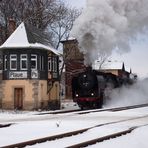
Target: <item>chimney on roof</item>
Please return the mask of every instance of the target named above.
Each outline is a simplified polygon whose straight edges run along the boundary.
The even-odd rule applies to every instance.
[[[10,18],[9,21],[8,29],[9,33],[9,36],[15,31],[16,27],[16,21],[12,18]]]
[[[123,61],[122,67],[122,71],[125,71],[125,66]]]
[[[132,73],[132,69],[130,67],[130,75]]]

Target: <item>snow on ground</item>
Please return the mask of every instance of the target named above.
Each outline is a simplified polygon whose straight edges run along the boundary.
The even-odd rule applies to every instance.
[[[36,115],[41,112],[12,112],[0,111],[0,124],[11,123],[13,124],[10,127],[0,128],[0,147],[18,142],[20,142],[37,138],[49,136],[61,133],[66,132],[72,131],[104,123],[111,122],[133,118],[138,117],[147,116],[147,118],[141,118],[140,120],[136,119],[129,122],[120,123],[113,125],[114,124],[94,128],[89,130],[83,134],[80,134],[76,136],[70,137],[65,138],[57,142],[56,140],[51,142],[46,142],[42,144],[37,144],[33,146],[29,146],[27,147],[44,148],[48,147],[57,148],[62,148],[69,145],[76,143],[80,141],[84,141],[90,138],[94,138],[103,136],[116,131],[121,131],[128,128],[139,125],[148,124],[148,107],[144,107],[142,108],[116,112],[108,112],[108,111],[85,114],[80,115],[72,113],[61,114],[53,115],[54,114]],[[140,144],[143,148],[147,148],[148,146],[146,139],[148,135],[148,126],[144,126],[146,127],[141,127],[136,129],[131,133],[115,139],[110,140],[100,143],[98,143],[89,147],[96,147],[103,148],[107,147],[116,148],[123,147],[129,148],[133,147],[138,148]]]
[[[141,148],[139,147],[143,148],[147,148],[148,146],[147,140],[148,134],[148,126],[144,126],[146,127],[143,127],[136,129],[131,133],[115,139],[107,140],[103,142],[95,144],[96,145],[89,146],[89,148]]]
[[[77,104],[77,103],[74,102],[70,100],[62,100],[61,103],[61,108],[66,110],[67,109],[72,109],[70,110],[75,109],[79,109],[79,108]]]

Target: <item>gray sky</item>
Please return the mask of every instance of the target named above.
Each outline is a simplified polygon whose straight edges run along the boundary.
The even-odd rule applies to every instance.
[[[148,61],[148,48],[147,50],[148,44],[148,39],[146,37],[140,36],[138,40],[137,42],[137,40],[133,42],[132,41],[131,47],[131,51],[130,51],[127,53],[121,55],[121,54],[114,53],[111,57],[111,59],[115,60],[124,61],[125,65],[126,65],[131,68],[132,68],[132,72],[136,73],[139,77],[147,77],[148,75],[148,67],[147,69]],[[65,1],[70,5],[74,7],[79,7],[77,8],[85,7],[86,1],[87,0],[63,0]]]
[[[68,4],[74,7],[76,7],[80,8],[85,6],[86,0],[62,0],[64,1]]]

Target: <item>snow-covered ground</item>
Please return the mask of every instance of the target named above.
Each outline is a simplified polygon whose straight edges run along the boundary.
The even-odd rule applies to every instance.
[[[146,124],[148,124],[148,107],[142,107],[144,108],[135,109],[124,111],[112,112],[106,111],[79,115],[74,113],[54,114],[36,115],[40,112],[12,112],[0,111],[0,124],[11,123],[13,124],[10,127],[0,128],[0,147],[18,142],[54,135],[67,132],[76,130],[104,123],[117,121],[131,118],[142,117],[141,119],[136,119],[129,121],[122,122],[114,124],[111,124],[94,128],[87,131],[85,133],[70,137],[65,138],[57,141],[57,140],[52,141],[34,145],[35,146],[29,146],[27,147],[40,148],[44,148],[48,147],[57,148],[63,148],[72,144],[75,144],[81,141],[86,141],[84,140],[96,138],[110,134],[115,132],[124,130],[134,126],[146,125],[135,129],[133,132],[114,139],[108,140],[88,147],[100,148],[104,148],[108,147],[113,148],[132,148],[130,147],[139,148],[140,146],[143,148],[147,148],[148,146],[147,140],[148,134],[148,127]]]

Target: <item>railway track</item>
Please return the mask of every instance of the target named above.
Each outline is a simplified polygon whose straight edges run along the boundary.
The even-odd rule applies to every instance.
[[[12,125],[12,123],[7,123],[9,124],[0,124],[0,128],[3,128],[8,127]]]
[[[115,112],[119,111],[132,109],[146,107],[148,106],[148,104],[141,104],[139,105],[128,106],[122,107],[111,108],[103,109],[88,110],[84,111],[79,110],[75,109],[77,110],[72,110],[60,111],[54,112],[42,113],[36,114],[34,115],[39,115],[39,116],[36,117],[31,118],[33,117],[19,119],[17,118],[18,119],[12,118],[14,119],[9,119],[1,120],[0,128],[6,128],[10,126],[16,122],[30,121],[34,121],[47,120],[47,116],[46,118],[44,117],[41,118],[39,117],[40,115],[46,115],[50,114],[55,116],[51,116],[51,117],[49,116],[48,119],[56,119],[60,117],[70,117],[68,116],[72,117],[73,116],[86,114],[90,113],[101,112],[106,111]],[[3,123],[5,124],[2,124]]]
[[[115,112],[119,111],[132,109],[137,108],[145,107],[148,106],[148,104],[143,104],[139,105],[129,106],[124,107],[120,107],[112,108],[103,109],[87,110],[83,111],[77,110],[71,110],[63,111],[51,112],[43,113],[33,114],[37,116],[31,117],[24,118],[18,119],[19,118],[7,119],[1,120],[1,124],[4,123],[4,124],[6,123],[8,124],[13,122],[13,123],[17,122],[30,121],[37,121],[51,119],[56,119],[60,117],[60,118],[63,117],[70,117],[68,116],[72,117],[73,116],[86,114],[90,113],[101,112],[106,111]],[[44,115],[48,115],[48,114],[52,116],[44,117]]]
[[[132,128],[118,132],[105,136],[93,139],[83,142],[76,144],[66,147],[67,148],[79,148],[84,147],[95,144],[99,142],[103,142],[102,141],[111,139],[119,137],[126,134],[131,133],[135,128],[136,130],[136,127],[132,127]]]
[[[119,107],[111,108],[103,109],[89,110],[91,111],[87,110],[89,111],[84,111],[76,114],[84,114],[98,112],[108,111],[112,111],[113,112],[126,110],[139,108],[146,107],[148,106],[148,104],[141,104],[139,105],[135,105],[129,106]]]
[[[148,118],[148,115],[144,116],[138,117],[126,119],[118,121],[110,122],[97,125],[96,125],[92,127],[86,128],[79,130],[74,131],[60,134],[52,136],[45,137],[32,140],[27,141],[14,144],[1,147],[2,148],[21,148],[27,146],[34,145],[38,143],[43,143],[48,141],[48,142],[53,140],[57,140],[68,137],[74,136],[85,133],[86,132],[91,129],[98,127],[109,125],[112,125],[118,123],[123,123],[123,122],[135,120],[144,118]],[[111,134],[112,135],[103,136],[105,137],[98,138],[91,140],[80,143],[79,143],[75,145],[68,146],[69,148],[73,147],[71,148],[76,148],[86,145],[86,146],[92,144],[97,143],[95,142],[100,142],[104,140],[106,140],[110,138],[112,138],[123,135],[124,134],[132,132],[135,128],[139,127],[141,126],[137,126],[126,130]]]
[[[78,143],[67,147],[65,148],[77,148],[86,147],[90,145],[96,144],[97,143],[102,142],[106,140],[109,140],[114,138],[121,137],[122,136],[130,133],[137,128],[143,127],[144,126],[148,126],[148,124],[143,124],[145,125],[135,126],[137,127],[132,127],[126,130],[120,131],[112,134],[106,135],[108,136],[104,136],[97,138],[93,139]]]
[[[38,115],[53,114],[58,114],[71,113],[80,114],[84,114],[96,112],[109,111],[115,111],[113,112],[118,111],[127,110],[131,109],[144,107],[148,106],[148,104],[141,104],[139,105],[134,105],[130,106],[118,107],[113,108],[101,109],[87,110],[82,111],[81,109],[69,110],[59,111],[43,113],[35,114]]]
[[[114,111],[112,112],[118,111],[127,110],[131,109],[144,107],[148,106],[148,104],[141,104],[139,105],[134,105],[130,106],[118,107],[113,108],[101,109],[86,110],[81,111],[83,110],[80,109],[70,110],[57,111],[53,112],[39,113],[35,115],[39,115],[54,114],[60,114],[71,113],[80,114],[84,114],[96,112],[109,111]]]
[[[81,111],[81,109],[76,109],[72,110],[65,110],[52,112],[39,113],[35,115],[40,115],[53,114],[61,114],[68,113]]]

